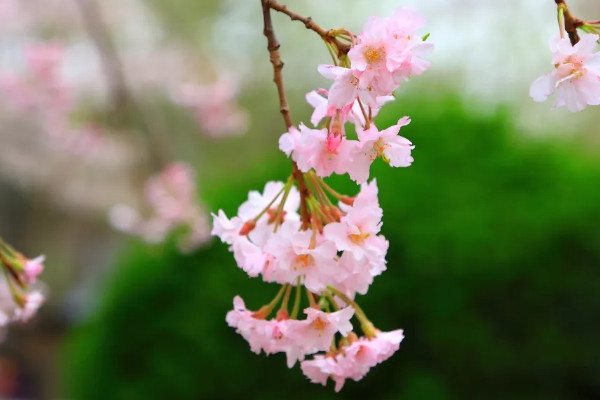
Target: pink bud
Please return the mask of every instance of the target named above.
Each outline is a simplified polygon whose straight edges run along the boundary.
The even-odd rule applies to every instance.
[[[327,139],[327,150],[332,153],[335,153],[339,147],[341,143],[342,139],[342,135],[340,134],[336,134],[336,131],[332,131],[328,134]]]
[[[45,256],[40,256],[34,259],[27,260],[24,265],[24,271],[28,281],[30,282],[34,282],[37,280],[37,276],[42,273],[44,267],[43,263],[45,259]]]
[[[251,221],[247,221],[242,227],[239,232],[239,236],[240,235],[244,236],[249,234],[255,227],[256,226],[256,222],[253,220],[249,220]]]

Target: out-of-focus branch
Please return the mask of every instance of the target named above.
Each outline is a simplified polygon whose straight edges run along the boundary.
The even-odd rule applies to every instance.
[[[573,46],[578,43],[580,39],[577,30],[577,28],[583,25],[584,21],[580,19],[575,17],[570,11],[566,3],[566,0],[555,0],[558,9],[562,9],[564,17],[564,30],[566,31]]]
[[[90,37],[98,51],[102,67],[113,105],[117,110],[122,107],[126,109],[131,101],[131,97],[124,72],[123,64],[112,40],[107,26],[103,20],[98,6],[94,0],[75,0],[76,3],[80,10],[85,27]]]
[[[277,88],[279,100],[279,108],[285,123],[287,131],[294,126],[290,115],[290,111],[285,92],[282,72],[284,64],[281,60],[279,51],[280,45],[275,35],[271,19],[270,4],[270,0],[261,0],[263,12],[264,28],[263,32],[267,39],[270,61],[273,66],[274,76],[273,80]],[[306,228],[310,223],[310,217],[307,206],[307,199],[310,195],[303,174],[298,168],[297,164],[293,161],[293,175],[297,182],[301,198],[301,216],[303,227]]]
[[[113,113],[119,123],[138,124],[145,137],[148,149],[150,163],[153,169],[161,169],[169,161],[165,154],[165,148],[141,109],[129,87],[123,63],[115,46],[109,29],[102,17],[101,10],[95,0],[74,0],[81,13],[83,22],[90,38],[98,51],[112,103]]]

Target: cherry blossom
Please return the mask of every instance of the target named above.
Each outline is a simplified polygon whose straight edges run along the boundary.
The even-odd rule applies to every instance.
[[[333,355],[317,355],[311,360],[306,360],[301,363],[301,368],[303,372],[312,382],[321,384],[325,386],[328,377],[335,381],[335,391],[339,392],[343,387],[346,379],[360,380],[368,373],[371,368],[391,357],[399,348],[401,342],[404,338],[402,329],[389,332],[377,332],[376,336],[371,338],[365,337],[355,340],[347,346],[341,348],[339,354]]]
[[[530,96],[537,102],[544,102],[552,93],[557,92],[557,98],[553,107],[566,106],[569,111],[574,112],[582,111],[588,105],[600,105],[600,53],[595,51],[597,47],[598,35],[592,34],[583,34],[579,42],[572,46],[568,38],[553,37],[550,42],[550,47],[553,54],[552,62],[555,66],[554,70],[535,80],[530,87]]]
[[[210,236],[210,229],[207,215],[197,203],[195,178],[192,167],[184,163],[172,163],[158,174],[148,179],[145,186],[145,198],[149,216],[143,217],[141,212],[127,205],[118,205],[112,208],[109,213],[109,220],[115,228],[128,233],[140,236],[149,243],[158,243],[164,241],[173,230],[180,228],[185,229],[185,234],[179,238],[179,246],[182,251],[187,252],[192,251],[209,240]]]
[[[40,289],[40,285],[37,278],[44,270],[44,256],[39,256],[33,259],[29,259],[14,249],[0,238],[0,267],[3,273],[0,279],[0,334],[5,334],[4,329],[8,324],[16,322],[26,322],[32,318],[36,313],[45,300],[45,298]]]
[[[407,117],[403,117],[394,125],[381,131],[372,123],[368,129],[357,128],[358,137],[361,145],[356,147],[352,158],[353,162],[348,168],[348,172],[351,178],[358,183],[363,183],[368,179],[370,167],[373,161],[380,157],[392,167],[408,167],[414,161],[410,153],[414,147],[408,139],[398,135],[401,127],[409,124],[411,120]]]
[[[353,206],[349,208],[346,215],[342,217],[339,223],[330,223],[324,227],[324,234],[325,238],[334,242],[338,250],[343,251],[349,251],[354,256],[356,260],[361,260],[365,257],[375,263],[379,263],[385,256],[388,246],[387,240],[378,234],[381,228],[381,223],[382,211],[377,202],[363,200],[363,196],[368,197],[370,192],[377,191],[376,182],[372,182],[363,186],[364,195],[359,194]]]
[[[267,320],[261,317],[258,312],[248,311],[241,297],[237,296],[234,299],[234,309],[228,312],[226,318],[227,324],[235,329],[249,344],[252,351],[258,354],[263,351],[267,354],[286,352],[288,368],[290,368],[298,361],[302,361],[306,355],[326,350],[330,346],[335,334],[339,333],[344,336],[353,328],[349,321],[355,311],[349,307],[333,313],[325,313],[319,310],[308,308],[304,310],[308,318],[303,320],[289,319],[277,319]]]
[[[356,142],[348,140],[342,137],[338,145],[333,150],[328,143],[329,134],[326,128],[318,130],[307,128],[304,124],[300,124],[299,130],[293,129],[281,136],[279,143],[281,150],[292,158],[297,164],[300,170],[304,172],[314,169],[319,176],[326,177],[333,173],[342,174],[347,173],[348,161],[356,146]]]
[[[242,135],[248,128],[248,114],[235,103],[239,89],[233,78],[222,76],[212,84],[202,85],[188,83],[175,86],[170,91],[172,101],[191,110],[196,120],[203,131],[213,138]]]

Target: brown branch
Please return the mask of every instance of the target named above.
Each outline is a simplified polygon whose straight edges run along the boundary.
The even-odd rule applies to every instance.
[[[290,111],[285,92],[282,71],[284,64],[281,60],[279,51],[280,45],[275,35],[271,19],[270,4],[270,0],[261,0],[263,12],[264,28],[263,33],[267,39],[267,46],[273,68],[274,75],[273,80],[277,88],[279,100],[279,108],[287,130],[293,127],[293,123],[290,115]],[[310,217],[307,206],[307,199],[310,195],[303,174],[298,168],[297,164],[293,161],[293,176],[297,182],[301,198],[301,216],[303,228],[307,228],[310,223]]]
[[[582,26],[584,23],[584,21],[574,16],[570,11],[566,3],[566,0],[554,0],[558,8],[562,8],[564,11],[564,16],[565,30],[569,36],[570,41],[573,46],[578,43],[580,39],[577,30],[577,28]]]
[[[280,12],[289,16],[292,21],[299,21],[303,23],[307,29],[314,31],[325,40],[333,44],[338,48],[338,55],[347,54],[351,47],[349,44],[341,42],[341,41],[331,35],[331,30],[326,30],[314,22],[311,17],[304,17],[290,10],[286,6],[279,3],[275,0],[262,1],[267,3],[267,6],[276,11]]]

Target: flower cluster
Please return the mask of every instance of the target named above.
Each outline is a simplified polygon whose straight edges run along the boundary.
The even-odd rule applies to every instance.
[[[313,168],[320,177],[348,173],[351,179],[359,183],[367,182],[371,162],[380,157],[394,167],[408,167],[413,161],[411,155],[412,143],[407,139],[398,135],[400,129],[410,123],[409,117],[402,117],[396,125],[380,131],[372,121],[382,105],[393,99],[392,93],[400,87],[401,83],[414,75],[419,75],[429,67],[429,62],[420,58],[432,49],[432,44],[425,42],[415,31],[424,24],[424,20],[410,9],[403,8],[396,11],[391,18],[370,17],[362,33],[351,40],[356,43],[336,65],[320,65],[318,69],[323,76],[334,81],[328,91],[323,89],[307,94],[307,101],[316,108],[310,122],[318,129],[311,129],[302,124],[297,128],[292,128],[282,136],[279,143],[280,149],[295,161],[302,172],[307,172]],[[354,123],[358,137],[356,141],[345,135],[345,122]]]
[[[26,322],[33,317],[45,299],[38,287],[38,277],[43,271],[44,255],[33,259],[29,259],[14,249],[0,238],[0,267],[3,272],[3,277],[0,281],[0,333],[4,334],[4,329],[9,323],[18,322]]]
[[[390,357],[398,349],[403,337],[402,331],[382,332],[375,327],[355,300],[356,294],[366,294],[374,278],[386,271],[386,256],[389,244],[381,232],[383,212],[379,204],[376,180],[368,181],[371,163],[379,157],[394,167],[409,166],[412,162],[410,141],[398,135],[401,128],[409,124],[410,118],[404,117],[391,127],[379,131],[373,120],[382,105],[393,99],[393,93],[405,79],[421,73],[430,65],[420,57],[432,47],[415,33],[425,22],[413,11],[402,7],[390,18],[371,17],[360,36],[343,29],[330,31],[332,35],[326,42],[330,48],[334,64],[320,66],[319,70],[325,77],[335,79],[329,90],[320,89],[307,94],[306,99],[315,108],[311,120],[314,129],[301,124],[291,128],[279,138],[279,148],[294,161],[293,172],[286,182],[268,182],[262,192],[253,191],[231,219],[221,209],[213,218],[213,233],[228,245],[238,266],[250,276],[282,285],[274,300],[255,311],[248,310],[239,295],[234,298],[234,309],[227,314],[226,320],[249,344],[254,353],[286,353],[288,368],[300,361],[302,371],[313,382],[325,385],[329,377],[336,382],[336,392],[341,389],[346,379],[361,380],[371,368]],[[347,174],[361,186],[359,192],[353,197],[337,192],[322,179],[333,174]],[[356,318],[364,334],[359,339],[350,320]],[[355,124],[356,138],[347,137],[346,123]],[[340,51],[339,43],[347,43],[346,52]]]
[[[197,203],[197,196],[194,172],[190,165],[183,163],[174,163],[169,165],[157,175],[148,179],[145,186],[145,198],[149,212],[147,218],[134,208],[126,205],[116,205],[109,211],[109,218],[111,225],[122,231],[139,236],[150,243],[156,243],[163,242],[174,229],[184,229],[186,234],[178,239],[181,251],[190,252],[210,239],[210,229],[206,213]]]
[[[555,37],[551,39],[550,46],[553,56],[554,70],[535,80],[530,88],[530,96],[537,102],[544,102],[552,93],[557,92],[557,97],[554,107],[566,106],[571,113],[581,111],[588,105],[600,105],[600,52],[596,52],[599,36],[595,34],[584,34],[578,43],[573,46],[568,38]]]

